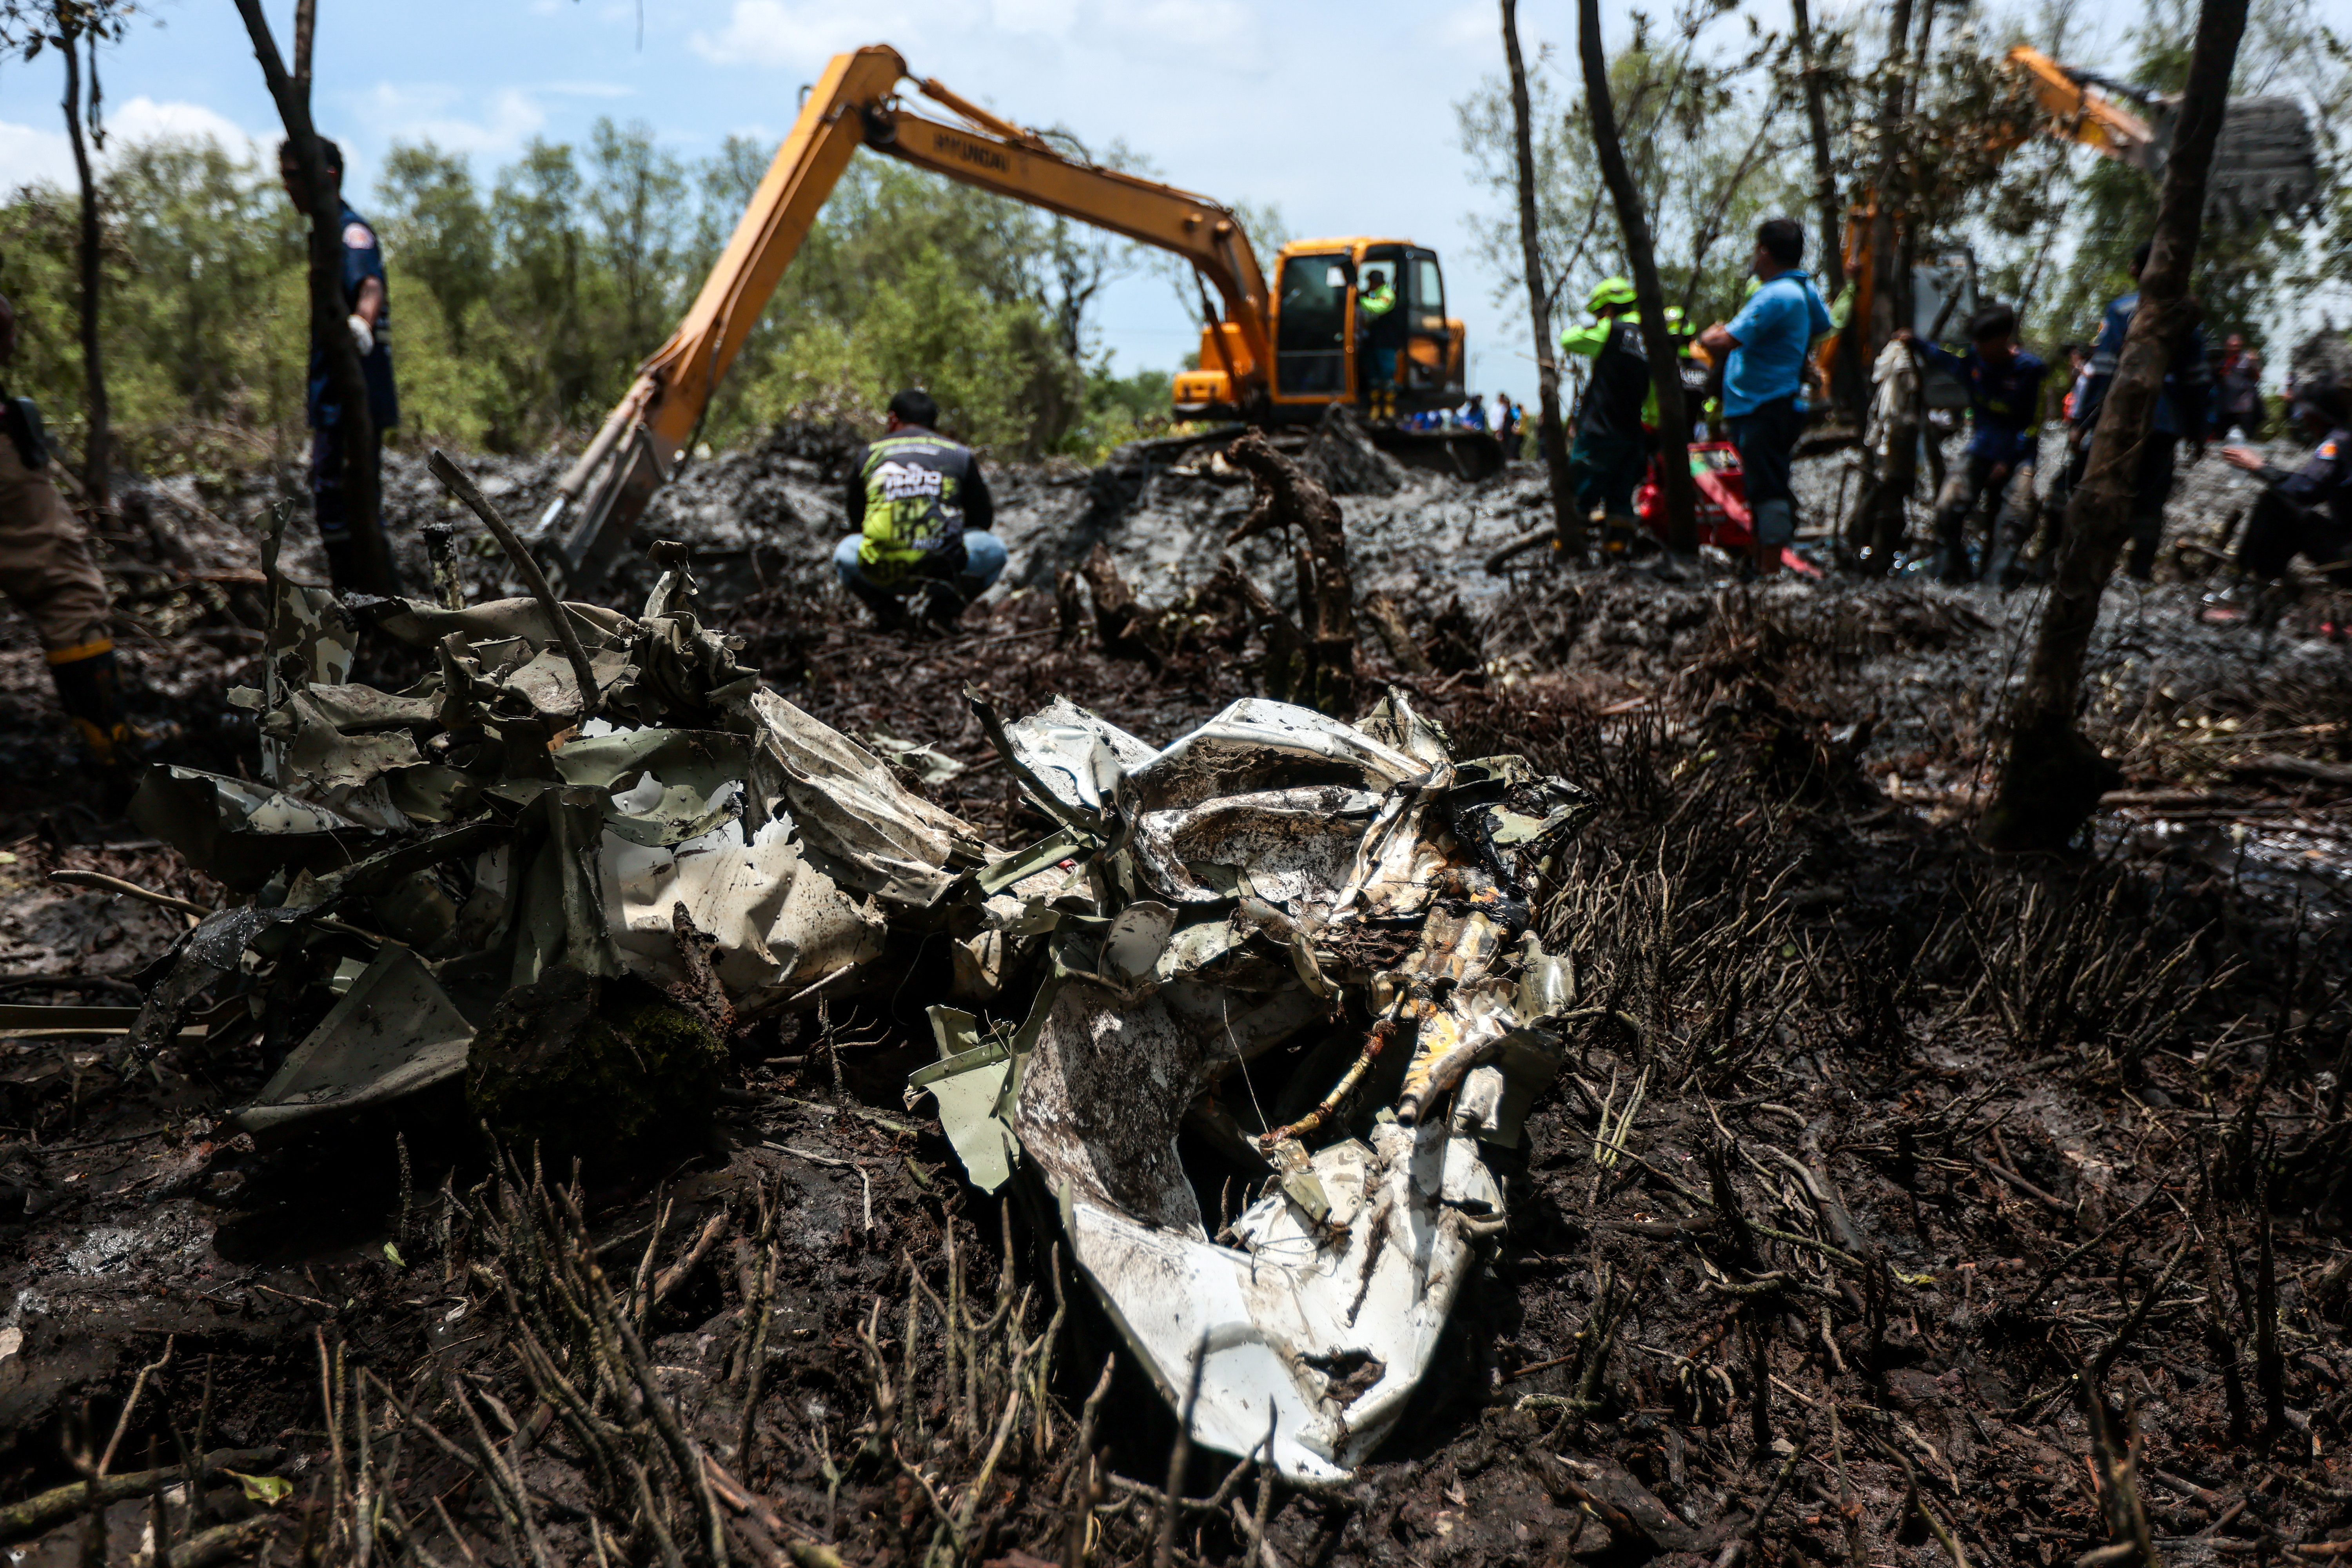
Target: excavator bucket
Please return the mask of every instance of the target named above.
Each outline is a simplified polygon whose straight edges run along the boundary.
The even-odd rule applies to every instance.
[[[1490,432],[1463,427],[1415,430],[1382,425],[1371,427],[1369,433],[1375,446],[1407,468],[1443,474],[1470,483],[1493,478],[1504,470],[1506,457],[1501,440]]]
[[[2303,106],[2292,98],[2269,96],[2231,100],[2208,176],[2207,216],[2235,223],[2306,212],[2318,202],[2321,187],[2315,137]],[[2158,112],[2161,137],[2157,172],[2160,174],[2162,151],[2168,150],[2176,117],[2166,104]]]

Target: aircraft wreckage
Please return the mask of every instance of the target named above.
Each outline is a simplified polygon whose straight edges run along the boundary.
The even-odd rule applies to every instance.
[[[133,816],[247,901],[204,918],[152,972],[132,1047],[152,1055],[204,1008],[316,1019],[234,1125],[266,1138],[454,1080],[503,1137],[535,1137],[588,1101],[614,1110],[611,1073],[572,1062],[595,1030],[630,1032],[639,1095],[711,1095],[730,1027],[903,978],[920,942],[952,942],[952,984],[929,1013],[941,1058],[908,1080],[909,1103],[928,1096],[977,1187],[1022,1183],[1059,1220],[1075,1262],[1171,1406],[1192,1403],[1197,1441],[1238,1455],[1274,1433],[1273,1458],[1294,1479],[1339,1479],[1381,1443],[1424,1373],[1479,1241],[1506,1221],[1483,1146],[1516,1144],[1525,1107],[1559,1065],[1550,1022],[1574,1005],[1574,969],[1530,934],[1526,884],[1589,809],[1582,796],[1510,757],[1464,760],[1396,693],[1355,725],[1284,703],[1248,699],[1159,749],[1063,700],[1007,723],[975,697],[973,708],[1032,805],[1059,826],[1041,842],[1009,852],[903,787],[877,753],[774,696],[691,611],[682,553],[674,553],[640,616],[539,598],[341,601],[269,572],[273,613],[265,686],[238,695],[260,718],[258,779],[154,769]],[[1179,1137],[1257,1178],[1256,1197],[1213,1236]],[[361,626],[425,654],[432,670],[401,693],[350,682]],[[649,1055],[654,1012],[679,1023]]]

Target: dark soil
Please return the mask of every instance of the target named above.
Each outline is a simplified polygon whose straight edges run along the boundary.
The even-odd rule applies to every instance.
[[[1346,500],[1359,587],[1394,593],[1440,672],[1406,682],[1465,756],[1520,751],[1604,805],[1542,889],[1550,946],[1573,952],[1592,1010],[1506,1171],[1511,1215],[1399,1436],[1346,1488],[1265,1498],[1271,1563],[1945,1563],[2055,1564],[2143,1534],[2160,1561],[2319,1562],[2352,1551],[2352,1373],[2345,1084],[2352,1065],[2351,789],[2284,768],[2352,755],[2341,607],[2311,595],[2272,627],[2205,625],[2195,581],[2110,599],[2085,721],[2132,781],[2071,861],[1996,862],[1967,837],[2033,605],[1904,581],[1737,587],[1624,568],[1484,580],[1475,562],[1541,506],[1539,481],[1520,472],[1474,489],[1415,476],[1397,496]],[[579,1173],[502,1164],[453,1095],[265,1151],[211,1129],[266,1073],[252,1040],[189,1038],[143,1072],[106,1035],[0,1040],[0,1499],[72,1480],[122,1426],[115,1473],[216,1448],[275,1448],[291,1494],[268,1506],[220,1477],[159,1510],[175,1540],[274,1507],[274,1556],[355,1557],[356,1484],[383,1489],[376,1556],[491,1563],[696,1560],[704,1514],[652,1412],[666,1406],[794,1562],[1058,1561],[1150,1561],[1175,1423],[1118,1358],[1109,1326],[1056,1266],[1050,1213],[976,1194],[904,1073],[930,1056],[919,963],[893,993],[738,1037],[734,1079],[708,1142]],[[946,635],[880,634],[824,580],[835,455],[822,437],[790,433],[702,466],[663,503],[704,564],[703,617],[749,639],[742,658],[816,717],[908,757],[909,778],[1007,847],[1040,835],[962,700],[969,686],[1010,716],[1063,694],[1158,744],[1258,687],[1256,639],[1215,599],[1152,661],[1111,658],[1059,616],[1051,570],[1100,537],[1155,606],[1202,585],[1248,491],[1202,462],[1182,472],[1004,475],[1018,581]],[[58,867],[92,868],[209,905],[222,895],[115,817],[58,746],[38,660],[14,621],[0,656],[0,1001],[116,1005],[184,916],[44,881]],[[177,759],[231,771],[250,747],[224,696],[250,672],[252,520],[282,481],[265,476],[156,509],[204,574],[135,604],[134,695]],[[1167,1560],[1241,1563],[1259,1481],[1244,1474],[1214,1510],[1182,1510]],[[620,1379],[583,1418],[529,1364],[530,1331],[561,1321],[572,1377]],[[485,465],[499,506],[530,513],[558,465]],[[142,1500],[111,1510],[102,1560],[127,1560],[157,1517]],[[33,1542],[31,1562],[95,1562],[76,1523]],[[1279,540],[1234,552],[1273,591],[1288,579]],[[439,509],[404,461],[390,478],[400,517]],[[1367,706],[1395,673],[1368,630],[1360,665]],[[1205,1500],[1233,1461],[1193,1455],[1185,1485]],[[166,558],[144,535],[114,545],[121,563]],[[739,1521],[729,1550],[768,1562]],[[500,1474],[530,1500],[517,1528]]]

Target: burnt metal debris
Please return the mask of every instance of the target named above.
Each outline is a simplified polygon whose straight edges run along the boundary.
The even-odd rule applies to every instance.
[[[1442,734],[1394,692],[1358,726],[1285,703],[1246,699],[1159,751],[1066,701],[1008,726],[973,700],[1031,802],[1064,825],[1058,834],[976,879],[995,930],[1049,941],[1052,968],[1023,1022],[983,1030],[967,1012],[931,1010],[943,1059],[911,1077],[908,1099],[929,1091],[973,1181],[992,1191],[1017,1169],[1055,1200],[1075,1261],[1171,1405],[1192,1408],[1194,1440],[1238,1455],[1272,1435],[1272,1460],[1293,1479],[1340,1479],[1389,1433],[1426,1369],[1479,1239],[1505,1225],[1501,1190],[1481,1157],[1481,1142],[1516,1145],[1527,1103],[1559,1070],[1560,1037],[1544,1026],[1574,1005],[1574,966],[1528,935],[1528,883],[1591,806],[1580,794],[1508,756],[1455,763]],[[1181,1130],[1260,1180],[1261,1195],[1213,1238],[1177,1142]],[[1251,1069],[1287,1040],[1323,1026],[1327,1046],[1262,1083]]]
[[[506,1140],[572,1153],[677,1131],[682,1102],[712,1098],[729,1030],[903,975],[919,943],[946,938],[952,976],[930,1016],[942,1059],[915,1074],[978,1187],[1026,1182],[1145,1369],[1172,1405],[1197,1377],[1193,1436],[1245,1454],[1273,1425],[1275,1463],[1297,1479],[1341,1478],[1391,1429],[1428,1364],[1478,1243],[1506,1221],[1483,1146],[1517,1144],[1528,1100],[1555,1075],[1575,969],[1529,934],[1530,891],[1591,803],[1514,756],[1462,761],[1398,691],[1354,725],[1285,702],[1247,699],[1160,749],[1062,700],[1008,724],[975,695],[973,710],[1051,835],[1013,852],[908,790],[876,752],[777,698],[693,612],[682,555],[663,551],[664,573],[638,616],[538,595],[471,604],[340,599],[267,569],[271,611],[264,685],[236,695],[260,721],[257,776],[156,769],[132,805],[135,819],[249,902],[205,916],[152,971],[132,1047],[149,1055],[228,995],[262,1021],[317,1016],[233,1126],[269,1137],[463,1078],[470,1108]],[[1213,1237],[1177,1139],[1186,1129],[1260,1193]],[[352,680],[362,630],[431,661],[399,692]]]

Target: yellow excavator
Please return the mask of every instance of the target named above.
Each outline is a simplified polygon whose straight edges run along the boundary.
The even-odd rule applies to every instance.
[[[931,79],[912,79],[902,56],[885,45],[835,57],[813,89],[698,296],[672,336],[642,363],[633,384],[576,463],[563,476],[533,535],[538,553],[573,592],[594,585],[626,545],[632,525],[676,468],[719,383],[859,146],[971,185],[1087,223],[1184,258],[1200,279],[1204,320],[1199,365],[1174,377],[1172,411],[1182,417],[1272,426],[1317,422],[1333,404],[1409,414],[1459,405],[1464,393],[1464,325],[1447,315],[1438,255],[1408,240],[1354,237],[1293,241],[1278,251],[1272,290],[1248,237],[1230,208],[1199,195],[1075,159],[1036,133],[992,114]],[[1503,452],[1492,437],[1473,430],[1411,431],[1390,421],[1374,425],[1374,439],[1414,461],[1477,478],[1499,468]],[[957,117],[954,124],[911,112],[897,95],[908,79],[919,94]],[[1395,303],[1375,320],[1358,302],[1383,284]]]
[[[2170,142],[2172,100],[2115,82],[2021,44],[2007,51],[2005,67],[2021,81],[2040,114],[1996,132],[1991,150],[2004,154],[2039,133],[2079,144],[2158,179]],[[2231,99],[2209,174],[2209,213],[2258,217],[2309,207],[2320,195],[2313,132],[2299,104],[2283,96]],[[1850,211],[1842,249],[1844,277],[1853,281],[1850,323],[1869,322],[1878,279],[1874,247],[1888,237],[1874,192]],[[1961,252],[1934,259],[1914,273],[1915,331],[1932,337],[1931,323],[1974,308],[1973,261]],[[1816,363],[1824,383],[1835,386],[1842,332],[1825,339],[1817,346]],[[2136,99],[2156,117],[2153,121],[2122,106],[2121,97]],[[1899,230],[1908,216],[1895,212],[1892,227]]]

